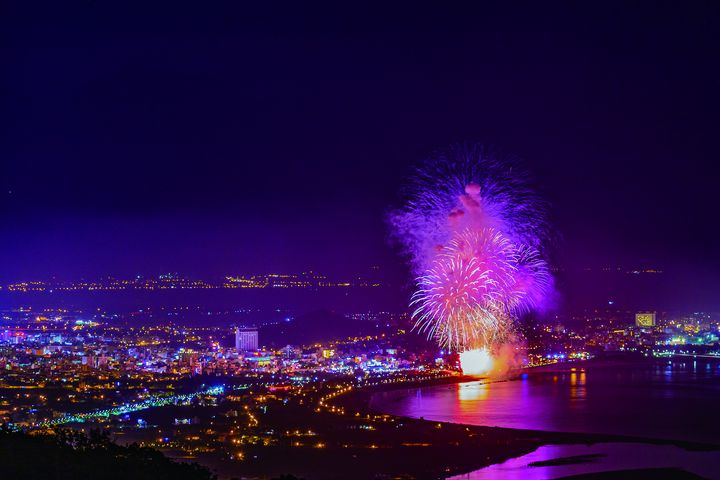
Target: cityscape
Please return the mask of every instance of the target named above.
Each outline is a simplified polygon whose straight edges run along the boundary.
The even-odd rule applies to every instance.
[[[720,479],[720,295],[716,176],[720,8],[711,2],[561,2],[362,6],[293,4],[121,5],[88,3],[9,6],[2,19],[7,70],[0,93],[4,116],[0,136],[0,474],[1,479],[199,480],[491,480]]]
[[[197,461],[221,472],[234,472],[239,465],[246,474],[280,474],[297,468],[310,477],[321,476],[328,459],[317,452],[331,451],[345,459],[379,462],[377,455],[366,456],[367,451],[402,447],[407,453],[396,461],[408,472],[422,477],[429,467],[413,460],[417,452],[440,447],[443,443],[416,423],[404,425],[406,431],[388,436],[388,425],[399,426],[400,418],[367,410],[354,394],[473,380],[463,374],[457,353],[440,350],[416,335],[408,313],[362,312],[344,314],[364,325],[356,336],[309,343],[283,345],[274,321],[206,326],[184,324],[175,307],[162,310],[166,320],[149,325],[134,313],[21,308],[3,311],[0,338],[1,397],[0,421],[10,429],[34,432],[70,426],[86,433],[101,429],[120,441],[155,448],[176,459]],[[587,363],[633,358],[641,362],[650,359],[671,365],[682,360],[716,362],[720,359],[720,317],[706,313],[630,312],[608,307],[526,326],[522,369],[546,369],[566,364],[583,377]],[[468,464],[443,457],[446,463],[433,474],[461,473]],[[282,467],[267,469],[277,458],[285,459]],[[273,318],[265,312],[251,312],[254,318]],[[372,473],[358,466],[359,477]],[[519,437],[520,444],[532,444],[531,439]],[[293,323],[295,319],[287,316],[281,323]],[[344,425],[346,431],[337,431],[337,425]],[[476,443],[468,438],[468,448]]]

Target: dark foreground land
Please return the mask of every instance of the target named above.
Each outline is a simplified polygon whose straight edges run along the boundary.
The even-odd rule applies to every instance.
[[[101,478],[105,480],[123,480],[127,479],[144,480],[209,480],[216,478],[209,470],[196,464],[174,462],[157,450],[135,446],[120,446],[110,441],[107,435],[97,433],[87,436],[79,432],[61,431],[54,434],[30,434],[2,429],[0,433],[0,462],[3,479],[46,480],[68,480]]]
[[[669,468],[661,468],[655,469],[651,468],[649,469],[639,469],[616,471],[612,471],[588,474],[562,477],[555,480],[703,480],[703,477],[682,470]]]

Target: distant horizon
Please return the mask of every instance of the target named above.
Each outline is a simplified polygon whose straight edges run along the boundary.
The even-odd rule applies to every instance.
[[[380,265],[371,265],[365,270],[356,270],[337,273],[329,273],[313,268],[275,270],[271,271],[251,270],[235,270],[224,273],[186,273],[179,269],[129,274],[125,274],[114,272],[96,274],[98,275],[72,276],[62,277],[58,274],[50,274],[24,279],[3,280],[4,283],[18,283],[24,281],[45,281],[59,279],[63,281],[85,280],[111,278],[121,279],[138,278],[158,278],[164,275],[177,275],[182,278],[191,279],[218,279],[236,276],[242,277],[272,275],[298,275],[313,274],[336,278],[344,276],[361,275],[366,274],[376,268],[380,271],[387,271]],[[550,266],[551,271],[556,272],[574,271],[578,272],[585,271],[633,274],[655,274],[672,273],[674,269],[664,270],[652,265],[614,265],[565,267]]]

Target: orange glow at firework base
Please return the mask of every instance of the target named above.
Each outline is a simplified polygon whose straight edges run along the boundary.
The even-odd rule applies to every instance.
[[[493,359],[489,351],[485,348],[478,349],[468,350],[460,353],[460,363],[463,373],[467,375],[481,375],[489,373],[493,366]]]

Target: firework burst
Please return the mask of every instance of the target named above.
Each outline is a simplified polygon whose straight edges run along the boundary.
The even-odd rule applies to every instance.
[[[406,248],[417,276],[417,288],[411,300],[416,329],[435,339],[442,347],[458,352],[480,349],[490,349],[506,341],[513,333],[513,326],[517,317],[538,307],[552,287],[552,281],[543,254],[547,230],[544,205],[528,186],[527,180],[513,164],[498,161],[481,148],[477,147],[455,147],[441,154],[418,170],[404,209],[394,213],[391,218],[396,235]]]

